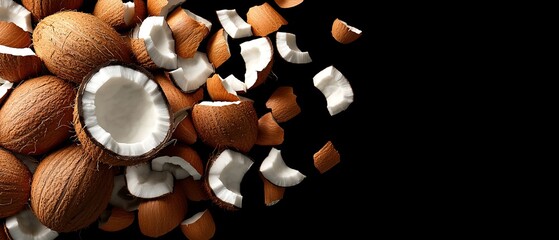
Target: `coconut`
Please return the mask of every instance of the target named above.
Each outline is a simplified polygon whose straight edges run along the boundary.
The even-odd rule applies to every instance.
[[[8,47],[17,48],[25,48],[31,46],[31,35],[15,24],[11,22],[0,21],[0,33],[2,33],[0,36],[0,44]]]
[[[33,20],[37,22],[46,17],[62,10],[76,10],[80,8],[85,0],[22,0],[22,5],[32,13]]]
[[[171,30],[176,44],[175,49],[178,56],[184,58],[189,58],[193,57],[197,50],[200,44],[209,33],[209,28],[202,22],[198,21],[192,17],[187,13],[185,9],[178,7],[174,11],[170,13],[167,19],[167,22]]]
[[[33,31],[32,22],[32,13],[23,6],[12,0],[2,0],[0,3],[0,21],[12,22],[24,30],[24,31],[31,32]]]
[[[215,223],[212,215],[209,209],[204,210],[199,212],[193,215],[182,222],[181,223],[180,228],[182,232],[188,239],[193,240],[203,240],[212,239],[215,233],[216,229]]]
[[[271,71],[273,65],[274,59],[274,48],[272,43],[269,37],[266,36],[246,41],[240,44],[242,57],[245,63],[245,67],[246,71],[244,75],[244,81],[248,89],[254,88],[264,83]]]
[[[276,31],[282,26],[288,24],[287,20],[285,20],[269,3],[265,2],[260,5],[256,5],[250,8],[247,13],[247,23],[251,25],[254,36],[266,36],[271,33]]]
[[[97,17],[87,13],[72,11],[63,11],[48,16],[39,22],[33,32],[33,42],[36,53],[43,61],[48,70],[59,77],[65,79],[78,83],[81,83],[84,77],[96,67],[110,60],[116,60],[126,62],[131,62],[131,52],[124,38],[122,38],[118,32],[107,23]]]
[[[41,223],[34,214],[31,209],[27,208],[19,212],[15,215],[7,218],[6,220],[5,227],[6,232],[10,234],[10,238],[5,239],[15,239],[13,240],[22,239],[45,240],[52,240],[56,239],[59,235],[59,233],[50,229]],[[0,229],[0,239],[4,239],[1,236],[2,234]]]
[[[175,186],[173,192],[161,197],[144,201],[140,205],[138,211],[138,222],[139,228],[142,234],[149,237],[156,238],[168,233],[180,225],[186,215],[188,207],[187,206],[187,200],[182,188]]]
[[[70,232],[84,228],[97,220],[108,205],[113,187],[113,172],[108,166],[90,158],[81,146],[73,144],[61,148],[47,155],[39,164],[33,176],[31,191],[31,207],[36,216],[45,226],[58,232]]]
[[[146,4],[144,0],[140,0],[128,1],[124,2],[123,0],[98,0],[96,3],[92,13],[94,15],[106,22],[118,31],[127,30],[131,28],[136,24],[140,24],[141,22],[147,15]]]
[[[223,9],[215,11],[217,15],[219,21],[225,30],[231,37],[235,39],[249,37],[253,35],[252,30],[252,26],[246,22],[243,18],[241,18],[236,9]]]
[[[30,195],[32,174],[24,164],[14,155],[8,151],[1,148],[0,149],[0,218],[8,217],[13,215],[24,209],[27,205],[28,200]]]
[[[214,68],[218,68],[220,66],[231,57],[231,54],[228,43],[228,33],[221,28],[217,31],[209,38],[206,49],[208,58],[214,67]]]
[[[69,138],[71,136],[72,108],[73,100],[76,94],[75,87],[72,83],[50,75],[46,75],[24,81],[16,88],[11,93],[0,110],[0,145],[14,152],[31,155],[37,155],[45,153]]]
[[[338,42],[343,44],[347,44],[351,43],[355,41],[362,36],[362,30],[350,25],[346,22],[338,18],[336,18],[333,22],[332,26],[331,33],[334,39]]]
[[[330,115],[332,116],[337,114],[345,110],[350,106],[354,99],[354,95],[353,90],[350,83],[343,73],[332,65],[325,68],[316,74],[313,78],[313,85],[318,89],[319,89],[326,99],[327,108]]]
[[[43,64],[41,60],[31,48],[14,48],[0,45],[0,78],[4,79],[8,81],[16,83],[29,78],[38,76],[42,72]]]
[[[312,60],[308,51],[301,51],[298,47],[296,41],[296,35],[292,33],[284,32],[276,32],[276,48],[281,57],[288,62],[296,64],[304,64],[312,62]]]

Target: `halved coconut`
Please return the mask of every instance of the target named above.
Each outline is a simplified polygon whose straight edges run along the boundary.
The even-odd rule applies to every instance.
[[[162,236],[170,232],[174,229],[179,226],[184,219],[186,215],[188,207],[188,202],[182,189],[175,185],[174,189],[171,193],[161,197],[144,201],[140,205],[137,213],[138,215],[138,223],[140,231],[143,235],[154,238]]]
[[[37,76],[41,73],[43,65],[41,60],[35,53],[31,48],[14,48],[0,45],[0,78],[14,83],[33,77]]]
[[[12,0],[2,0],[0,3],[0,21],[12,22],[18,26],[25,31],[29,32],[33,32],[32,21],[32,13],[23,6]]]
[[[277,122],[282,123],[287,121],[293,118],[298,115],[301,111],[296,99],[297,97],[293,91],[293,87],[289,86],[280,86],[275,90],[266,102],[266,107],[270,109],[272,114],[274,118]]]
[[[209,34],[209,30],[207,26],[203,23],[196,20],[188,15],[185,9],[179,7],[168,15],[167,22],[172,32],[176,45],[175,51],[179,57],[186,58],[190,58],[195,55],[200,44],[205,38]]]
[[[346,22],[336,18],[333,23],[331,33],[335,40],[343,44],[348,44],[355,41],[356,40],[362,35],[362,31],[361,30],[350,25]]]
[[[209,61],[213,64],[214,68],[218,68],[220,66],[232,56],[229,49],[228,40],[228,34],[222,27],[212,35],[208,41],[207,48],[207,53]]]
[[[291,8],[296,6],[302,3],[305,0],[275,0],[275,2],[279,7],[284,8]]]
[[[194,180],[199,180],[204,170],[202,161],[195,149],[185,144],[178,143],[178,144],[169,146],[162,150],[159,157],[156,158],[151,161],[151,168],[155,171],[167,171],[172,173],[176,180],[184,179],[191,176],[192,176]]]
[[[283,187],[290,187],[298,184],[307,177],[299,171],[295,169],[288,167],[284,161],[280,150],[272,147],[268,155],[263,161],[260,166],[260,171],[262,175],[272,183],[278,186]]]
[[[237,13],[236,9],[223,9],[221,10],[217,10],[216,13],[220,22],[224,29],[232,38],[236,39],[245,37],[249,37],[253,35],[252,30],[252,26],[248,23]]]
[[[126,182],[126,178],[124,174],[118,174],[114,176],[114,183],[109,204],[117,208],[123,209],[127,211],[132,211],[137,210],[141,199],[131,194],[128,189]]]
[[[12,22],[0,21],[0,36],[0,44],[8,47],[17,48],[26,48],[30,46],[32,41],[31,42],[31,37],[30,33],[25,31],[21,28]]]
[[[279,145],[283,143],[284,139],[284,130],[273,117],[272,112],[268,112],[259,118],[258,123],[258,135],[257,139],[255,143],[257,145],[266,146],[270,146]]]
[[[340,158],[341,158],[339,153],[336,149],[331,141],[328,141],[324,146],[315,153],[313,155],[314,165],[317,170],[321,173],[323,173],[329,170],[340,162]]]
[[[51,240],[56,239],[59,235],[59,233],[43,225],[35,215],[31,209],[28,208],[21,211],[15,215],[7,218],[5,223],[5,227],[11,238],[15,240],[18,239]]]
[[[212,65],[209,61],[206,53],[201,52],[197,51],[192,58],[186,58],[178,57],[178,68],[174,70],[169,72],[170,77],[179,88],[184,92],[191,92],[196,90],[200,88],[206,81],[209,76],[214,73],[214,69]]]
[[[320,90],[326,98],[327,102],[327,108],[331,116],[346,110],[353,101],[354,94],[351,85],[347,79],[338,69],[331,65],[327,67],[318,73],[313,77],[313,82],[314,86]]]
[[[296,42],[296,35],[292,33],[282,32],[276,32],[276,47],[281,57],[288,62],[298,64],[303,64],[313,62],[308,51],[304,52],[299,49]]]
[[[221,78],[218,73],[211,76],[213,77],[208,78],[206,84],[206,88],[210,97],[214,101],[238,101],[241,99],[237,96],[237,92],[230,86],[229,86],[228,82]]]
[[[182,222],[180,226],[182,232],[188,239],[193,240],[205,240],[212,239],[215,233],[216,229],[215,223],[211,213],[208,209],[199,212],[193,215]]]
[[[241,54],[245,63],[245,67],[246,71],[244,77],[244,81],[248,89],[250,89],[258,86],[265,82],[266,79],[271,71],[273,63],[274,49],[271,40],[267,37],[261,37],[251,40],[246,41],[240,44]]]
[[[147,12],[144,0],[137,0],[124,2],[123,0],[98,0],[96,3],[92,13],[94,15],[106,22],[114,28],[120,31],[129,29],[136,24],[141,24],[141,22],[146,16]]]
[[[101,230],[109,232],[114,232],[122,230],[130,226],[134,223],[135,218],[135,212],[127,211],[121,208],[117,207],[113,207],[107,209],[101,216],[99,220],[98,226]]]
[[[276,31],[282,26],[288,24],[287,20],[280,15],[269,3],[265,2],[263,4],[250,7],[247,13],[247,23],[251,25],[255,36],[266,36],[271,33]]]
[[[175,52],[175,41],[173,37],[172,32],[164,17],[160,16],[149,16],[142,21],[138,31],[138,38],[144,40],[146,50],[154,64],[158,67],[169,70],[177,68],[177,55]]]
[[[148,14],[152,16],[160,16],[167,17],[168,14],[177,7],[186,1],[187,0],[148,0],[147,3]]]
[[[88,153],[94,158],[112,165],[132,165],[150,160],[164,146],[171,137],[174,122],[170,108],[161,88],[153,79],[152,74],[139,66],[115,62],[111,62],[91,72],[81,84],[76,99],[74,115],[74,125],[78,138]]]
[[[206,187],[214,203],[220,207],[229,210],[234,210],[242,207],[242,203],[243,197],[241,191],[241,183],[245,174],[250,168],[254,162],[249,157],[242,153],[230,149],[226,149],[221,151],[209,161],[206,169],[207,173],[205,179]]]
[[[129,192],[134,196],[145,199],[157,198],[168,194],[173,191],[174,181],[173,175],[167,171],[152,171],[150,163],[140,163],[135,165],[126,167],[126,184]]]
[[[13,83],[10,82],[1,78],[0,79],[0,106],[1,106],[4,100],[5,100],[12,89],[13,87]]]

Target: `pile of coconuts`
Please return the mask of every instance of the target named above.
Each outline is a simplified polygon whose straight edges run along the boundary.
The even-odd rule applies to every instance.
[[[83,0],[1,0],[0,33],[0,225],[0,239],[54,239],[61,233],[75,232],[96,223],[101,230],[111,232],[123,230],[136,221],[142,234],[156,239],[179,227],[187,239],[211,239],[216,231],[209,207],[193,213],[188,207],[189,202],[207,202],[229,212],[242,209],[241,180],[250,167],[259,167],[264,189],[265,205],[272,206],[282,199],[285,189],[297,185],[306,178],[305,174],[289,166],[289,160],[284,161],[281,152],[284,135],[282,124],[297,116],[301,111],[292,87],[274,85],[273,65],[277,58],[272,35],[288,23],[274,9],[295,7],[304,1],[262,1],[244,24],[254,25],[248,35],[237,37],[224,29],[225,22],[238,24],[234,11],[228,11],[230,19],[211,22],[187,10],[182,0],[100,0],[88,4]],[[314,164],[318,173],[324,173],[340,162],[340,156],[332,142],[328,141],[314,152]],[[325,79],[345,88],[342,99],[332,115],[346,109],[353,98],[350,86],[344,76],[334,67],[329,67]],[[245,63],[240,66],[245,82],[231,75],[225,79],[217,73],[223,63],[243,57]],[[256,146],[266,153],[258,157],[251,155]]]

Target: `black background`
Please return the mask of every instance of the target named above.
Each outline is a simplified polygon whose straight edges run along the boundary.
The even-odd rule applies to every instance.
[[[282,125],[285,131],[284,143],[278,146],[287,165],[300,171],[308,177],[299,184],[287,189],[284,198],[274,206],[264,206],[262,184],[258,174],[259,163],[269,151],[270,147],[256,147],[249,153],[255,162],[243,179],[241,190],[244,197],[243,208],[233,212],[223,210],[209,202],[192,203],[189,207],[188,216],[208,207],[213,215],[216,225],[215,239],[259,238],[264,239],[320,238],[340,235],[346,238],[357,238],[364,233],[374,235],[392,227],[403,218],[402,208],[409,208],[398,204],[402,200],[392,195],[403,189],[388,189],[399,176],[390,176],[389,169],[383,169],[389,161],[395,161],[391,144],[398,136],[387,138],[385,133],[392,131],[385,123],[389,117],[383,109],[390,100],[377,97],[384,91],[379,86],[388,79],[378,75],[386,72],[375,53],[384,47],[373,42],[373,38],[379,38],[377,29],[385,22],[375,19],[375,14],[382,11],[366,1],[358,0],[331,1],[308,0],[295,7],[286,9],[279,8],[273,1],[268,1],[289,23],[278,30],[296,34],[298,48],[309,52],[313,61],[308,64],[297,65],[286,62],[276,52],[273,72],[278,79],[271,79],[262,86],[250,91],[247,96],[254,99],[260,115],[266,111],[264,104],[270,93],[279,85],[293,86],[302,113]],[[331,65],[341,71],[351,84],[354,92],[354,101],[348,109],[334,116],[328,115],[325,98],[312,84],[314,74]],[[214,11],[222,9],[235,9],[244,19],[249,8],[266,2],[262,0],[188,0],[181,6],[214,23],[210,34],[221,28]],[[98,230],[96,223],[77,232],[61,233],[59,239],[150,239],[141,235],[136,223],[120,232],[109,233]],[[341,162],[325,174],[320,174],[314,169],[312,155],[330,139],[341,156]],[[331,35],[331,26],[336,17],[363,31],[362,36],[352,44],[337,43]],[[228,39],[233,57],[226,64],[216,70],[223,78],[231,73],[243,80],[244,67],[238,45],[247,39]],[[159,239],[186,239],[178,228]],[[87,1],[80,11],[91,11],[96,1]],[[207,152],[202,144],[196,143],[203,159]],[[399,130],[393,129],[395,135],[401,134]]]

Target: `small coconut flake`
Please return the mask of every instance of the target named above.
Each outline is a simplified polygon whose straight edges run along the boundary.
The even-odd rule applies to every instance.
[[[313,82],[314,86],[320,90],[326,98],[327,102],[327,108],[329,112],[332,116],[337,114],[347,109],[353,101],[354,96],[352,88],[349,82],[343,74],[337,69],[332,65],[327,67],[318,73],[313,77]]]
[[[296,35],[292,33],[282,32],[276,32],[276,47],[281,57],[288,62],[298,64],[303,64],[313,62],[308,51],[301,51],[298,47],[296,43]]]
[[[255,87],[263,83],[267,77],[271,70],[271,66],[273,65],[273,56],[274,50],[271,41],[268,37],[261,37],[246,41],[240,44],[241,52],[242,57],[245,63],[245,70],[244,81],[248,89]]]
[[[138,34],[138,38],[144,39],[147,51],[151,59],[158,67],[171,70],[177,68],[177,55],[175,52],[175,42],[171,30],[164,17],[160,16],[149,16],[141,23]]]
[[[25,31],[29,32],[33,32],[32,21],[32,16],[31,12],[21,5],[16,2],[12,0],[0,0],[0,21],[12,22],[18,26]]]
[[[291,8],[296,6],[302,3],[303,3],[304,0],[275,0],[275,2],[279,7],[284,8]]]
[[[226,84],[231,87],[231,89],[237,92],[238,93],[246,93],[247,91],[247,87],[245,83],[237,78],[232,74],[230,74],[223,80],[228,83]]]
[[[254,6],[250,8],[247,13],[247,23],[252,26],[254,36],[266,36],[271,33],[276,31],[282,26],[288,24],[287,20],[285,20],[269,3],[265,2],[263,4]]]
[[[152,16],[161,16],[165,17],[173,10],[180,5],[186,1],[187,0],[150,0],[148,1],[147,2],[147,6],[148,14]]]
[[[14,48],[0,45],[0,78],[15,83],[39,75],[42,70],[43,65],[41,60],[35,53],[31,48]]]
[[[247,156],[239,152],[225,148],[214,160],[211,161],[207,177],[207,182],[212,192],[219,200],[238,208],[242,208],[242,203],[243,197],[241,193],[241,182],[246,173],[254,162]]]
[[[212,239],[215,233],[216,229],[215,223],[213,217],[211,213],[208,209],[203,210],[205,211],[201,211],[186,219],[182,222],[180,226],[181,230],[186,237],[190,240],[205,240]]]
[[[217,10],[216,13],[221,24],[225,30],[232,38],[236,39],[245,37],[249,37],[253,35],[252,30],[252,26],[243,19],[240,16],[235,9],[223,9],[221,10]]]
[[[5,222],[5,227],[11,238],[16,240],[21,239],[53,240],[58,237],[59,233],[49,228],[42,224],[34,214],[32,210],[28,208],[21,211],[15,215],[7,218]]]
[[[218,68],[220,66],[232,56],[229,49],[228,40],[228,34],[222,27],[212,35],[208,41],[207,46],[207,52],[209,61],[213,64],[214,68]]]
[[[288,167],[284,161],[281,154],[281,150],[272,147],[268,155],[263,161],[259,169],[263,176],[267,179],[272,183],[278,186],[283,187],[289,187],[294,186],[300,183],[306,176],[297,170],[292,168]]]
[[[362,35],[362,31],[359,29],[349,25],[348,23],[337,18],[333,21],[331,33],[335,40],[343,44],[348,44],[355,41],[356,40]]]
[[[25,48],[30,46],[32,42],[30,33],[25,31],[21,28],[13,23],[12,22],[0,21],[0,36],[0,44],[8,47],[19,48]]]
[[[206,54],[198,51],[193,58],[186,58],[178,57],[178,68],[174,70],[169,72],[170,76],[177,86],[184,92],[191,92],[199,89],[202,85],[206,83],[207,78],[213,73],[214,73],[214,69],[211,63],[210,63]]]
[[[323,173],[329,170],[340,162],[340,154],[335,148],[332,142],[328,141],[324,146],[313,155],[314,165],[317,170],[321,173]]]
[[[280,86],[275,90],[266,102],[266,107],[270,109],[272,114],[274,118],[277,122],[282,123],[287,121],[291,119],[300,114],[301,110],[296,100],[297,96],[293,93],[293,87],[289,86]]]
[[[201,159],[195,149],[184,144],[180,143],[176,145],[171,145],[162,150],[161,155],[163,155],[152,160],[151,163],[152,170],[157,171],[168,171],[172,173],[174,177],[178,180],[186,178],[192,176],[194,180],[200,180],[203,172],[203,164]]]
[[[284,139],[284,131],[283,129],[274,118],[270,111],[259,118],[258,123],[258,135],[257,139],[255,143],[257,145],[266,146],[270,146],[279,145],[283,143]]]
[[[126,167],[126,181],[127,187],[130,193],[135,196],[141,198],[147,199],[156,198],[170,193],[173,191],[174,181],[173,175],[170,172],[166,171],[161,172],[157,171],[152,171],[150,164],[145,163],[142,163]]]

